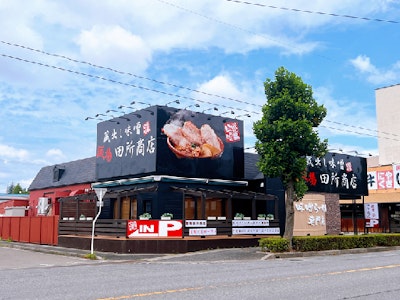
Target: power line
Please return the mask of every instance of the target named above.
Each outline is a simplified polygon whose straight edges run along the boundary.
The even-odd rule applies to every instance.
[[[170,83],[142,76],[128,72],[126,72],[88,62],[87,61],[74,59],[67,56],[47,52],[19,44],[7,42],[2,40],[0,40],[1,43],[11,46],[20,48],[54,57],[59,58],[65,59],[77,63],[87,65],[91,67],[97,68],[113,72],[118,74],[131,76],[137,78],[146,80],[160,84],[175,87],[180,89],[184,89],[189,91],[198,93],[209,96],[220,98],[237,102],[241,104],[245,104],[257,107],[262,108],[262,105],[257,104],[233,98],[201,91],[180,85]],[[358,126],[351,125],[335,121],[325,120],[327,122],[348,127],[351,127],[367,131],[371,131],[377,134],[381,133],[382,134],[390,135],[400,137],[399,135],[392,133],[383,132],[379,131]],[[258,112],[252,112],[254,113],[261,114]],[[231,106],[226,108],[232,108]],[[196,100],[200,102],[202,101]],[[207,104],[211,104],[210,102]]]
[[[351,125],[335,121],[325,120],[327,122],[331,123],[348,127],[352,127],[353,128],[368,131],[373,132],[375,133],[374,137],[375,136],[379,137],[379,134],[383,134],[392,136],[396,137],[400,137],[400,135],[393,133],[384,132],[373,129],[371,129],[359,126]]]
[[[0,40],[1,43],[11,46],[20,48],[54,57],[59,58],[66,59],[66,60],[96,68],[113,72],[118,74],[131,76],[137,78],[143,79],[160,84],[165,85],[172,86],[180,89],[184,89],[189,91],[233,101],[238,102],[236,103],[251,105],[257,107],[262,108],[262,105],[256,104],[241,100],[201,91],[193,89],[183,86],[161,81],[127,72],[122,71],[100,65],[94,64],[86,61],[74,59],[67,56],[48,52],[33,48],[19,44],[4,41]],[[200,102],[232,109],[237,109],[233,107],[224,105],[220,105],[207,101],[179,95],[165,92],[141,86],[121,82],[100,76],[93,75],[77,71],[75,71],[59,67],[45,64],[39,62],[31,61],[25,59],[4,54],[2,56],[22,61],[68,72],[84,76],[91,77],[133,87],[142,89],[167,95]],[[343,123],[335,121],[325,120],[327,122],[348,127],[351,127],[367,131],[371,131],[375,133],[375,135],[365,134],[374,137],[378,137],[378,133],[400,137],[399,135],[392,133],[382,132],[375,130]],[[243,109],[244,112],[256,114],[260,114],[260,112],[251,111]],[[340,131],[341,129],[326,126],[326,128],[332,129]],[[351,131],[353,133],[360,134],[359,132]]]
[[[67,56],[48,52],[19,44],[7,42],[2,40],[0,40],[1,43],[11,46],[20,48],[39,53],[54,57],[59,58],[65,59],[77,63],[87,65],[91,67],[97,68],[113,72],[118,74],[131,76],[137,78],[146,80],[160,84],[165,85],[171,86],[176,88],[183,89],[193,92],[199,93],[205,95],[233,101],[237,102],[237,103],[249,105],[257,107],[262,108],[262,105],[257,104],[242,100],[201,91],[180,85],[170,83],[142,76],[128,72],[126,72],[88,62],[87,61],[74,59]],[[375,133],[377,138],[379,133],[389,135],[396,136],[400,137],[399,135],[392,133],[383,132],[367,128],[341,123],[336,121],[324,120],[327,122],[363,130],[367,131],[371,131]],[[205,103],[212,104],[211,102],[201,101],[198,99],[193,100]],[[260,112],[255,112],[244,110],[245,112],[249,112],[253,113],[260,114]],[[169,94],[170,96],[181,97],[175,94]],[[228,106],[224,106],[227,108],[234,109],[234,108]],[[167,94],[167,93],[160,91],[157,92],[162,93]],[[190,99],[186,97],[182,97],[180,98]],[[141,87],[133,85],[132,86],[141,88]],[[88,74],[84,76],[91,76]],[[74,72],[70,70],[69,72]],[[18,58],[19,60],[23,59]]]
[[[282,10],[289,11],[305,13],[311,14],[326,15],[334,17],[357,19],[367,21],[384,22],[388,23],[399,24],[400,23],[399,21],[389,20],[374,18],[363,17],[350,15],[345,15],[332,13],[317,11],[305,10],[293,8],[283,7],[278,7],[276,6],[257,3],[250,2],[246,1],[232,0],[224,0],[228,2],[233,2],[241,4],[250,5],[269,8]]]
[[[184,89],[193,92],[199,93],[207,96],[211,96],[244,104],[261,107],[262,106],[249,102],[229,97],[210,93],[194,89],[180,85],[178,85],[146,77],[131,73],[118,70],[112,68],[99,65],[95,64],[85,61],[81,60],[77,60],[66,56],[47,52],[22,45],[14,43],[7,42],[1,40],[0,42],[7,45],[16,47],[43,54],[54,57],[59,58],[65,59],[73,62],[82,64],[87,65],[91,67],[97,68],[113,72],[119,74],[124,75],[128,75],[137,78],[142,79],[156,83],[170,86],[181,89]]]
[[[161,94],[178,98],[185,99],[198,102],[221,107],[232,110],[236,110],[237,108],[230,106],[222,104],[218,104],[208,101],[180,95],[158,90],[142,86],[115,80],[101,76],[86,73],[44,63],[30,60],[6,54],[2,53],[0,55],[1,56],[19,61],[53,69],[70,73],[91,78],[105,81],[126,86],[142,89],[143,90]],[[363,136],[364,135],[372,137],[379,137],[375,134],[369,134],[347,129],[339,128],[328,126],[320,125],[320,127],[338,131],[343,132],[343,131],[354,134]],[[326,120],[328,122],[334,123],[339,125],[343,125],[347,127],[352,127],[357,128],[356,126],[346,124],[338,122]],[[254,114],[262,114],[258,111],[252,111],[240,108],[242,112]],[[396,141],[400,141],[396,139],[385,137],[380,138],[388,139]],[[375,130],[364,128],[358,128],[360,129],[371,131]],[[383,133],[390,135],[396,136],[398,135],[387,133]],[[242,103],[247,103],[240,100],[236,100]],[[104,69],[108,69],[110,68],[102,67]],[[262,107],[262,104],[257,106]]]
[[[208,104],[213,105],[217,105],[223,107],[227,109],[232,109],[234,110],[238,108],[222,104],[216,104],[212,102],[200,99],[189,97],[158,90],[142,86],[111,79],[102,76],[90,74],[61,67],[47,64],[18,57],[2,53],[1,52],[0,56],[20,61],[25,63],[29,63],[61,71],[72,73],[78,75],[105,81],[126,86],[137,88],[148,91],[165,95],[194,101]],[[241,108],[241,111],[254,114],[259,114],[261,112],[251,111]]]
[[[163,0],[157,0],[157,1],[173,7],[184,11],[201,17],[206,19],[235,29],[252,35],[260,37],[266,40],[270,41],[287,49],[296,49],[300,51],[302,51],[302,49],[293,45],[289,45],[285,43],[275,39],[266,36],[261,34],[256,33],[252,31],[236,25],[219,20],[192,10]],[[317,54],[315,55],[318,56],[330,61],[335,61],[335,60],[323,55]]]
[[[325,128],[341,132],[346,132],[362,136],[367,136],[375,138],[378,138],[400,142],[400,139],[398,139],[387,137],[381,136],[380,138],[379,136],[375,134],[371,134],[363,132],[360,132],[344,128],[339,128],[323,125],[319,125],[319,127]]]
[[[183,86],[165,82],[146,77],[145,77],[128,72],[126,72],[103,66],[95,64],[85,61],[81,60],[77,60],[64,55],[61,55],[53,53],[46,52],[41,50],[18,44],[8,42],[1,40],[0,42],[7,45],[20,48],[39,53],[54,57],[59,58],[65,59],[77,63],[87,65],[92,67],[110,71],[118,74],[125,75],[134,76],[132,77],[143,79],[154,82],[159,84],[171,86],[182,89],[185,89],[189,91],[200,93],[206,95],[225,99],[237,102],[241,104],[245,104],[254,106],[262,109],[262,105],[257,104],[241,100],[210,93],[208,93]],[[339,125],[349,126],[352,127],[352,125],[326,120],[324,121],[335,123]],[[24,60],[20,58],[16,58],[14,59]],[[258,112],[252,112],[254,113],[261,114]],[[373,130],[362,128],[365,130]],[[30,61],[26,62],[34,63]],[[209,101],[208,104],[212,104]],[[231,108],[230,106],[226,108]]]

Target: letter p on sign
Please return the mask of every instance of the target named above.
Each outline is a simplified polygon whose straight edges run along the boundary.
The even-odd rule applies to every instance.
[[[169,220],[165,221],[159,221],[159,236],[162,237],[181,237],[182,235],[182,221],[180,220]]]
[[[379,220],[377,219],[368,219],[370,220],[366,222],[366,227],[372,228],[377,227],[379,227]]]

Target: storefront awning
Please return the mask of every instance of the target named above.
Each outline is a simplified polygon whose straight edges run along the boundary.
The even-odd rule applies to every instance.
[[[172,190],[179,191],[187,195],[196,196],[200,197],[203,196],[207,198],[230,198],[248,200],[254,199],[257,200],[275,200],[278,198],[273,195],[253,192],[249,191],[242,191],[242,192],[231,190],[226,189],[220,190],[207,189],[201,188],[193,188],[181,187],[171,186]]]
[[[400,203],[400,194],[398,193],[371,193],[367,196],[364,196],[364,204],[365,203]],[[354,202],[351,200],[340,200],[340,204],[351,204]],[[356,202],[358,204],[362,204],[363,200],[361,199],[357,199]]]
[[[211,185],[238,186],[247,186],[249,182],[245,181],[238,181],[217,179],[199,178],[192,178],[182,177],[163,175],[154,175],[150,176],[142,177],[138,178],[122,179],[103,182],[92,183],[92,188],[105,188],[122,186],[139,184],[143,183],[160,182],[166,182],[187,183],[185,184],[194,183],[198,183]]]
[[[113,198],[118,196],[126,196],[140,193],[153,192],[157,190],[157,185],[153,184],[154,185],[142,186],[138,186],[132,185],[128,186],[112,187],[108,190],[105,197],[108,198]]]

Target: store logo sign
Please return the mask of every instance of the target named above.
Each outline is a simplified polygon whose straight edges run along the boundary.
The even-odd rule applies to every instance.
[[[128,220],[127,225],[127,238],[142,237],[181,237],[183,232],[182,231],[182,220],[169,220],[165,221],[153,220]]]

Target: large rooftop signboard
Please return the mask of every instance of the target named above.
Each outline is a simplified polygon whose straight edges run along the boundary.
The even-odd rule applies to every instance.
[[[143,173],[155,172],[156,168],[157,125],[156,123],[157,117],[156,110],[154,109],[143,110],[101,122],[97,126],[96,172],[97,180],[118,178]]]
[[[323,157],[307,157],[307,171],[306,180],[310,191],[332,193],[336,193],[347,196],[357,196],[368,195],[367,172],[367,167],[366,158],[336,153],[328,153]]]
[[[222,116],[217,116],[186,110],[182,110],[165,106],[154,106],[105,121],[98,124],[97,133],[96,168],[97,180],[106,180],[131,177],[151,174],[222,179],[242,179],[244,175],[243,121]]]

